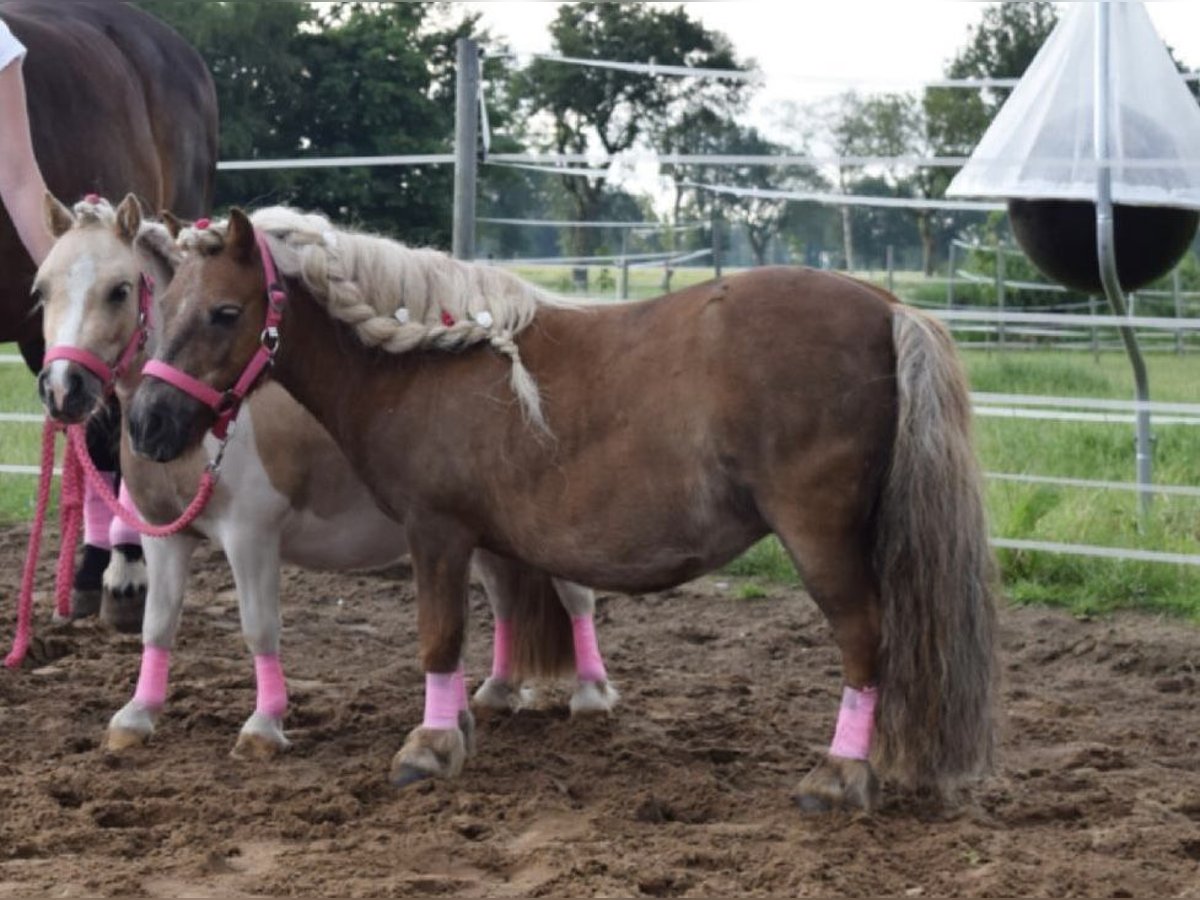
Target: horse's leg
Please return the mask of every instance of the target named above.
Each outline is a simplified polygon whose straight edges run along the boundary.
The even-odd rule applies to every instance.
[[[277,531],[243,529],[237,530],[222,542],[235,579],[244,639],[254,658],[257,692],[256,709],[243,725],[232,753],[238,758],[267,759],[290,746],[281,726],[287,706],[286,684],[279,659],[279,645],[281,622],[279,605],[280,559],[279,535]]]
[[[846,807],[872,809],[878,798],[878,781],[869,760],[873,730],[881,631],[881,608],[877,582],[873,572],[868,528],[849,521],[839,525],[836,501],[824,507],[825,515],[811,515],[821,505],[814,495],[815,506],[806,505],[806,513],[790,512],[775,519],[776,531],[792,555],[808,591],[829,622],[841,653],[844,682],[843,696],[834,737],[826,756],[802,781],[794,798],[803,811],[814,812]]]
[[[132,633],[140,630],[145,610],[148,584],[140,533],[117,516],[113,516],[108,534],[113,554],[103,576],[100,609],[101,619],[122,633]],[[136,507],[123,480],[117,495],[122,508],[136,514]]]
[[[112,516],[104,502],[85,478],[84,491],[84,554],[74,576],[71,606],[71,618],[81,618],[95,616],[101,611],[104,574],[110,564],[112,553],[110,530]],[[118,444],[120,423],[120,412],[114,402],[103,408],[89,419],[85,427],[86,444],[89,456],[96,467],[108,481],[111,487],[115,487],[119,462]]]
[[[144,546],[149,583],[146,611],[142,624],[143,650],[140,673],[134,697],[112,717],[108,729],[107,744],[108,750],[117,751],[145,742],[153,732],[155,722],[165,703],[169,657],[178,629],[189,562],[199,541],[191,536],[176,535],[168,538],[148,539]]]
[[[399,787],[430,777],[453,777],[459,774],[466,757],[468,732],[473,731],[473,721],[466,705],[465,683],[461,666],[467,615],[468,572],[473,545],[473,538],[451,521],[424,519],[407,530],[417,589],[418,628],[422,667],[426,675],[425,711],[422,725],[414,729],[393,759],[390,778]]]
[[[507,560],[483,550],[477,550],[472,561],[473,567],[482,583],[493,613],[493,658],[491,674],[474,693],[473,702],[482,708],[499,711],[514,711],[522,706],[523,694],[513,680],[513,617],[517,600],[515,580],[512,576],[511,564]]]
[[[595,595],[592,589],[556,578],[554,584],[560,600],[571,619],[576,665],[577,685],[569,704],[572,715],[610,713],[620,696],[609,680],[599,649],[594,625]]]

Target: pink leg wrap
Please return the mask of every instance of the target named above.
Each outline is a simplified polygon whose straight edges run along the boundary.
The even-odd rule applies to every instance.
[[[835,732],[829,753],[846,759],[866,760],[869,756],[874,724],[874,715],[878,695],[877,688],[871,687],[865,688],[861,691],[845,686]]]
[[[607,680],[606,670],[598,646],[592,615],[585,615],[572,618],[573,635],[577,674],[580,680],[587,681],[602,682]]]
[[[118,517],[113,516],[111,521],[111,525],[108,534],[111,545],[126,544],[141,545],[141,535],[137,530],[128,525]],[[123,509],[133,512],[138,512],[124,481],[119,488],[118,500]]]
[[[84,543],[103,549],[111,549],[110,526],[114,518],[102,499],[97,493],[89,480],[84,479]],[[116,476],[114,472],[99,472],[111,488],[115,482]]]
[[[278,656],[274,654],[255,655],[255,667],[257,691],[256,713],[281,720],[287,708],[287,693],[285,680]]]
[[[159,709],[165,704],[171,650],[144,644],[139,677],[133,699],[142,706],[151,709]]]
[[[494,625],[493,661],[491,674],[493,678],[504,681],[508,681],[511,675],[512,626],[510,622],[496,617]]]
[[[456,681],[456,673],[439,674],[435,673],[426,673],[425,709],[423,727],[433,729],[446,730],[458,728],[458,714],[460,706],[460,696],[462,689]]]

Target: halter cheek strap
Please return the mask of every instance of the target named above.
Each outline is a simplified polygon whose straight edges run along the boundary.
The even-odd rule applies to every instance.
[[[119,356],[116,363],[110,366],[96,354],[82,348],[66,345],[48,348],[44,356],[43,367],[56,360],[64,360],[77,363],[91,372],[101,381],[106,395],[110,393],[146,343],[151,325],[154,290],[154,280],[148,275],[142,272],[139,277],[139,299],[138,324]]]
[[[214,411],[218,416],[211,430],[218,440],[225,440],[231,423],[238,413],[241,404],[270,365],[279,346],[278,328],[287,296],[280,283],[274,260],[264,235],[256,229],[255,238],[260,251],[268,300],[267,309],[259,347],[231,389],[222,392],[172,365],[157,359],[149,361],[143,369],[143,375],[163,380],[197,400]]]

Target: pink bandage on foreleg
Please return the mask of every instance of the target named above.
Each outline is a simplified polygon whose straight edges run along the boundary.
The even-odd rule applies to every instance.
[[[170,650],[149,645],[144,645],[139,676],[133,700],[145,708],[158,709],[164,705],[167,691]]]
[[[134,528],[126,524],[121,518],[113,516],[109,532],[110,546],[126,544],[141,545],[141,534]],[[136,514],[137,510],[132,498],[124,481],[122,481],[118,494],[118,500],[122,508]]]
[[[456,673],[439,674],[426,672],[425,709],[423,727],[433,729],[445,730],[457,728],[461,688],[456,682]]]
[[[461,663],[452,676],[457,696],[458,711],[463,711],[469,709],[469,702],[467,692],[464,667]]]
[[[859,690],[845,686],[834,737],[829,752],[832,755],[848,759],[865,760],[869,757],[874,725],[874,717],[878,693],[877,688],[869,687]]]
[[[287,689],[279,657],[274,654],[255,655],[255,667],[257,691],[256,713],[281,720],[287,708]]]
[[[598,646],[592,614],[572,617],[573,636],[577,675],[580,680],[587,681],[602,682],[607,680],[606,670]]]
[[[494,627],[493,661],[491,674],[493,678],[503,681],[508,681],[511,675],[512,627],[510,622],[496,617]]]
[[[104,549],[110,549],[112,545],[110,537],[110,527],[114,518],[100,495],[93,486],[90,480],[84,479],[84,540],[85,544]],[[99,472],[110,488],[115,484],[116,476],[115,472]]]

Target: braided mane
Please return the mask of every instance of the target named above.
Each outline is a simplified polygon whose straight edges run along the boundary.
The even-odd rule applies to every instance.
[[[511,384],[529,420],[546,431],[538,387],[521,360],[514,338],[530,325],[541,307],[580,309],[587,307],[541,290],[501,268],[456,260],[437,250],[410,248],[385,237],[337,229],[325,217],[282,207],[268,207],[251,214],[252,225],[267,236],[278,269],[284,276],[297,277],[334,318],[351,324],[363,344],[397,354],[419,349],[457,351],[486,342],[512,361]],[[202,229],[184,228],[177,237],[181,248],[213,253],[223,247],[229,222],[222,220]]]

